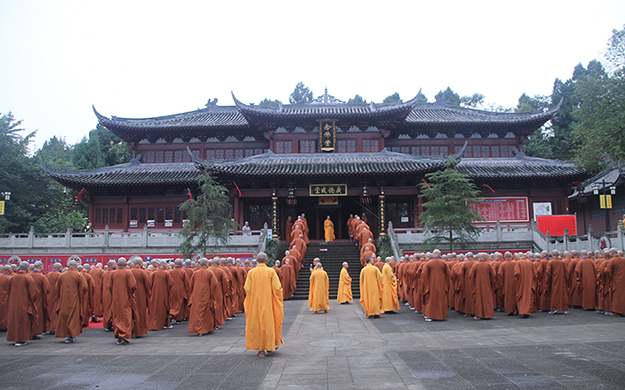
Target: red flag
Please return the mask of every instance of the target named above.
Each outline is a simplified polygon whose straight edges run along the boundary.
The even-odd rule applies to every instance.
[[[233,183],[237,189],[238,193],[238,196],[241,197],[241,192],[238,186],[237,186],[236,182],[233,182]]]
[[[193,200],[193,197],[191,192],[189,188],[187,188],[188,193],[190,201],[191,200]]]
[[[495,190],[493,188],[486,184],[483,184],[482,186],[487,188],[490,189],[494,194],[495,192]]]
[[[84,194],[86,194],[87,190],[83,188],[82,188],[77,195],[75,199],[77,202],[77,200],[81,200]]]
[[[431,188],[427,182],[426,182],[424,178],[422,178],[421,181],[428,186],[429,189],[431,189]]]

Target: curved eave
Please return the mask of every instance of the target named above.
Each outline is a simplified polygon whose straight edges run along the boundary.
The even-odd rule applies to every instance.
[[[505,180],[516,179],[543,179],[572,178],[579,177],[584,175],[584,171],[577,168],[571,163],[554,160],[534,159],[526,157],[520,158],[489,158],[479,159],[465,158],[456,166],[456,170],[472,178]]]

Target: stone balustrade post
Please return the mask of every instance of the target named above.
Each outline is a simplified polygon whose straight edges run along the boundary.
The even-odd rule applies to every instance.
[[[35,234],[34,230],[34,226],[31,226],[29,231],[28,238],[28,245],[29,249],[34,247],[34,238]]]
[[[594,248],[593,237],[592,232],[593,234],[593,229],[591,224],[589,224],[588,229],[588,235],[587,233],[588,241],[588,245],[590,249],[591,252],[594,253]]]
[[[564,242],[564,251],[568,251],[569,249],[569,234],[568,229],[565,228],[564,231],[563,244]]]
[[[149,232],[148,231],[147,224],[145,224],[143,230],[143,245],[144,247],[148,247],[148,236]]]
[[[546,236],[546,251],[549,253],[551,253],[550,247],[551,243],[550,244],[551,239],[551,235],[549,231],[547,231]]]
[[[502,227],[499,219],[496,222],[496,238],[497,242],[502,242],[503,240],[503,234]]]
[[[71,247],[71,239],[72,233],[71,228],[68,227],[65,233],[65,247],[67,248]]]
[[[105,227],[104,232],[104,247],[109,247],[110,232],[109,231],[109,227],[108,223]]]

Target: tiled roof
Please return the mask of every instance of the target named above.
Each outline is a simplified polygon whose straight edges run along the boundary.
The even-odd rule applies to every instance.
[[[617,187],[625,182],[625,167],[617,166],[613,166],[599,173],[580,184],[569,197],[571,199],[575,199],[579,197],[593,195],[594,186],[596,185],[600,188],[606,187],[606,190],[613,186]]]
[[[486,125],[509,124],[520,124],[538,122],[545,122],[554,117],[560,107],[561,103],[547,111],[539,111],[515,113],[510,113],[486,111],[454,106],[444,105],[440,105],[436,103],[428,104],[426,103],[415,106],[406,119],[406,124],[482,124]]]
[[[417,157],[393,152],[384,151],[377,153],[326,153],[304,154],[275,154],[271,152],[238,160],[220,162],[199,160],[198,162],[213,172],[238,176],[256,177],[262,176],[341,176],[387,174],[406,174],[432,171],[444,165],[444,158]]]
[[[127,163],[114,166],[85,170],[56,170],[48,167],[43,164],[46,174],[55,180],[70,187],[83,186],[120,186],[132,184],[135,185],[158,185],[189,184],[196,183],[201,174],[194,163],[158,163],[142,164],[137,162]]]
[[[585,173],[570,162],[529,157],[522,154],[518,154],[513,158],[463,158],[456,167],[456,170],[472,178],[483,178],[487,179],[498,178],[506,179],[513,178],[543,178],[574,177],[579,176]]]

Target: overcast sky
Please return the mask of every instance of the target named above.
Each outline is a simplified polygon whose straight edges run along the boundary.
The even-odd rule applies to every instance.
[[[257,103],[266,97],[286,102],[296,83],[302,80],[318,97],[327,86],[329,93],[344,101],[358,93],[369,101],[379,102],[397,90],[404,101],[416,96],[420,88],[431,102],[438,91],[449,86],[460,95],[484,94],[488,103],[514,107],[521,93],[550,95],[555,78],[569,79],[575,65],[600,57],[614,28],[621,29],[625,23],[625,1],[380,1],[195,1],[54,1],[0,0],[0,113],[12,112],[28,131],[38,130],[35,147],[57,134],[73,145],[98,123],[90,107],[94,105],[103,115],[140,118],[173,114],[203,108],[208,99],[219,98],[219,105],[233,105],[231,90],[240,101]]]

